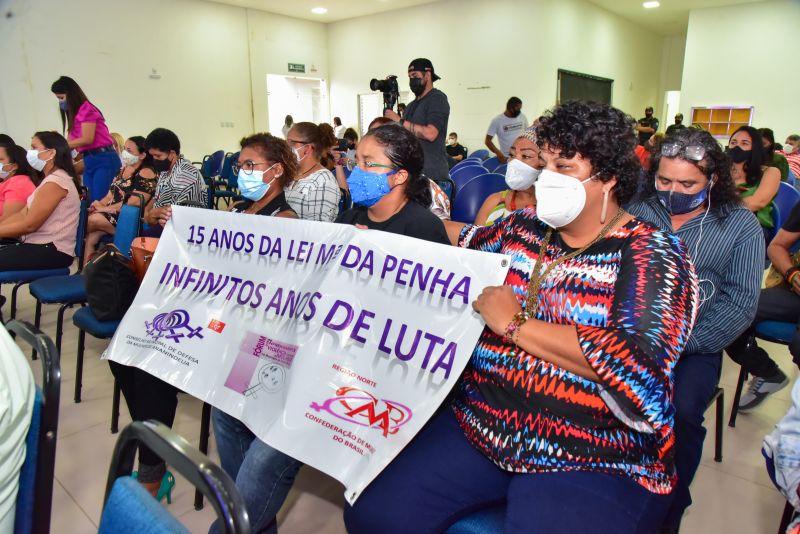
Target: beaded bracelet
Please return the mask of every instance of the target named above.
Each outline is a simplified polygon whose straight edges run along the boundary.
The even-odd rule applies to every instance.
[[[784,275],[784,278],[789,285],[792,285],[792,280],[799,272],[800,274],[800,269],[796,267],[792,267],[788,269]]]
[[[530,318],[526,311],[523,310],[515,314],[505,330],[503,340],[508,344],[516,345],[515,335],[518,335],[520,327]]]

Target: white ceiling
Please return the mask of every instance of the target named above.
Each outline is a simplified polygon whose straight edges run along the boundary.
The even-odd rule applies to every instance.
[[[661,6],[653,9],[646,9],[642,7],[643,0],[587,0],[592,3],[603,8],[608,11],[615,13],[643,27],[648,28],[662,35],[672,35],[685,33],[687,29],[690,10],[769,1],[776,0],[660,0]]]
[[[327,23],[424,4],[431,3],[439,0],[212,0],[220,3],[242,7],[258,9],[264,11],[309,20]],[[329,10],[325,15],[317,15],[310,12],[313,7],[324,7]]]
[[[212,0],[219,3],[256,9],[297,18],[327,23],[435,2],[442,0]],[[641,26],[648,28],[661,35],[671,35],[686,33],[689,10],[777,0],[661,0],[661,7],[653,9],[643,9],[642,4],[643,0],[587,0],[606,10],[617,14]],[[313,7],[324,7],[329,10],[325,15],[317,15],[310,12]]]

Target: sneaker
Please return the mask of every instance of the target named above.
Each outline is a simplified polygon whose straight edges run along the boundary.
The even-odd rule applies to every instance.
[[[750,382],[748,389],[741,397],[738,411],[745,413],[754,409],[758,406],[770,395],[786,387],[789,383],[788,377],[779,369],[777,373],[769,377],[753,377]]]

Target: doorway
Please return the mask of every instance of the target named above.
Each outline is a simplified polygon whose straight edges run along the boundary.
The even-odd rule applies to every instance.
[[[295,123],[306,121],[317,123],[328,121],[329,105],[326,83],[324,79],[267,74],[267,102],[269,131],[277,136],[282,136],[282,130],[286,115],[291,115]]]

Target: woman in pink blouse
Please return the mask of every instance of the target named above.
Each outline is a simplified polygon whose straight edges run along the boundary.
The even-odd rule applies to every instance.
[[[78,84],[71,78],[62,76],[52,84],[51,90],[58,99],[62,122],[62,130],[68,139],[69,148],[77,150],[83,157],[84,166],[83,183],[89,190],[91,201],[99,200],[108,193],[111,182],[121,168],[121,162],[114,145],[103,115],[98,108],[90,102]]]
[[[26,205],[27,200],[34,191],[40,180],[37,172],[31,167],[26,158],[26,150],[14,144],[6,144],[0,143],[0,222],[23,209]]]
[[[32,139],[31,147],[26,156],[28,163],[44,177],[34,192],[29,196],[25,207],[0,223],[0,271],[44,269],[69,267],[73,262],[80,208],[78,176],[75,172],[67,140],[56,132],[37,132]]]

